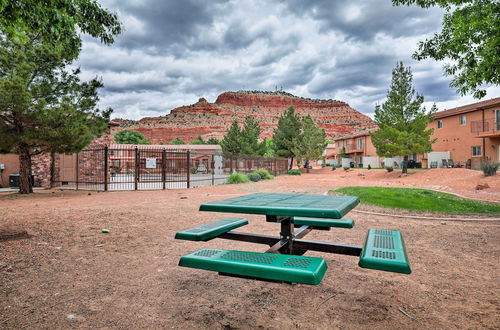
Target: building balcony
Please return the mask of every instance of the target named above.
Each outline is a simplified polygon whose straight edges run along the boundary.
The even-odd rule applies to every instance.
[[[362,145],[360,149],[360,147],[356,145],[351,145],[347,147],[346,146],[345,151],[347,154],[352,153],[357,153],[365,151]]]
[[[475,134],[477,138],[490,137],[500,137],[500,122],[495,121],[495,119],[491,118],[493,119],[489,119],[482,121],[472,121],[471,124],[471,133]]]

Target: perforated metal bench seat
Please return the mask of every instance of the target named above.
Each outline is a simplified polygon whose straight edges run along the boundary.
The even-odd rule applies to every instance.
[[[179,262],[180,266],[216,271],[222,273],[270,280],[292,282],[316,285],[320,283],[327,269],[327,265],[324,259],[316,257],[311,257],[265,253],[247,252],[230,250],[210,249],[201,249],[182,257]]]
[[[354,219],[335,219],[321,218],[299,217],[294,217],[293,222],[295,223],[293,224],[306,225],[320,227],[331,227],[350,228],[354,228]]]
[[[395,230],[375,229],[369,229],[365,243],[359,262],[360,267],[399,273],[410,274],[411,271],[403,239],[401,233]]]
[[[195,241],[205,241],[214,238],[223,233],[225,233],[231,230],[248,224],[247,218],[240,218],[230,217],[199,226],[187,229],[176,233],[175,238],[180,239]]]

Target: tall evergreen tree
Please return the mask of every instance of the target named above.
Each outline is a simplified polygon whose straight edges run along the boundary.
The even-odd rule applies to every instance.
[[[278,125],[274,132],[272,139],[275,146],[275,152],[276,156],[281,157],[291,158],[290,163],[290,170],[292,167],[294,154],[292,150],[293,146],[293,142],[294,138],[296,138],[300,131],[301,125],[300,117],[296,114],[293,106],[291,106],[283,112],[278,121]]]
[[[407,173],[408,156],[415,153],[424,153],[432,150],[432,144],[436,141],[430,138],[434,129],[426,129],[437,109],[434,105],[429,112],[422,105],[424,101],[424,96],[416,93],[412,85],[412,74],[410,66],[406,69],[401,61],[392,72],[392,81],[387,96],[387,100],[381,105],[375,106],[375,121],[379,128],[376,132],[371,133],[373,143],[379,156],[391,157],[398,156],[403,156],[404,160],[403,173]]]
[[[79,68],[71,72],[66,71],[67,62],[53,46],[37,43],[23,43],[0,36],[0,151],[18,153],[20,162],[20,193],[32,193],[31,180],[31,156],[46,152],[73,153],[80,151],[96,137],[101,135],[107,127],[111,109],[103,110],[96,107],[99,100],[97,89],[103,86],[100,80],[94,79],[88,82],[81,82],[79,76]]]
[[[190,144],[195,145],[201,145],[205,144],[205,143],[202,138],[203,137],[199,136],[198,137],[190,141]]]
[[[170,142],[169,144],[172,145],[183,145],[187,143],[182,139],[177,137],[171,141]]]
[[[96,107],[99,100],[97,89],[103,86],[100,80],[94,79],[88,82],[81,82],[79,77],[80,69],[68,70],[68,66],[77,58],[81,49],[81,34],[86,34],[98,38],[105,44],[113,44],[115,35],[120,34],[121,26],[116,15],[105,10],[94,0],[43,1],[29,0],[0,0],[0,152],[13,152],[19,154],[20,162],[20,193],[32,193],[30,176],[31,172],[31,156],[45,152],[73,153],[80,151],[107,128],[111,109],[103,110]]]
[[[309,164],[311,160],[316,160],[320,158],[327,145],[326,134],[325,130],[316,125],[309,114],[301,119],[301,128],[300,133],[293,140],[293,144],[292,151],[297,159],[297,163],[305,161],[306,171],[309,172]]]
[[[220,144],[220,140],[219,140],[215,138],[212,137],[210,138],[206,141],[207,146],[208,145],[218,145]]]
[[[223,153],[234,154],[239,154],[241,151],[241,141],[240,139],[241,135],[241,131],[237,120],[234,120],[230,128],[224,137],[220,144],[222,149]]]
[[[246,116],[244,124],[241,134],[240,141],[241,145],[241,149],[240,153],[248,155],[263,155],[265,151],[265,142],[259,142],[260,132],[261,134],[260,126],[259,122],[251,116]]]
[[[275,157],[276,155],[275,156],[276,151],[275,150],[275,146],[273,141],[271,138],[267,138],[263,141],[265,148],[264,156],[267,157]]]
[[[114,136],[114,139],[116,143],[123,144],[145,144],[149,145],[152,143],[146,139],[141,133],[133,130],[121,130],[117,132],[116,132]]]

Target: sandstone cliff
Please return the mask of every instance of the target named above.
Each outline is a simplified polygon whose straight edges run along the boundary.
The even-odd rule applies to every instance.
[[[285,92],[241,92],[227,92],[220,94],[214,104],[202,98],[194,105],[182,106],[172,110],[169,115],[158,117],[146,117],[137,121],[117,119],[113,121],[118,123],[122,129],[126,128],[138,131],[155,144],[162,143],[167,143],[178,136],[188,142],[200,135],[206,140],[211,137],[221,139],[224,135],[234,119],[242,123],[245,117],[250,115],[255,117],[261,124],[262,138],[271,137],[283,110],[290,106],[294,106],[298,114],[305,115],[309,114],[320,127],[324,128],[329,138],[360,131],[374,127],[373,120],[350,107],[347,103],[335,100],[319,100],[297,97]]]

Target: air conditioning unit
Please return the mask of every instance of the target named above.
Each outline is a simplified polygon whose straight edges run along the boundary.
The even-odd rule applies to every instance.
[[[18,174],[9,174],[9,188],[19,188],[20,186],[20,174],[16,173]],[[31,181],[32,187],[34,184],[34,175],[31,175]]]

